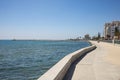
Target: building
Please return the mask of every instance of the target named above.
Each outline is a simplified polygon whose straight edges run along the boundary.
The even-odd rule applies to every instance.
[[[115,29],[116,27],[119,31],[120,33],[120,21],[114,21],[111,23],[105,23],[104,27],[105,25],[104,29],[105,27],[104,31],[104,35],[105,39],[113,39],[115,34]]]
[[[88,35],[90,34],[86,34],[85,36],[84,34],[84,39],[89,40],[92,38]]]

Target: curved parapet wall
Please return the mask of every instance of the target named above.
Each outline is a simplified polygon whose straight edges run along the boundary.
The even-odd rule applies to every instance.
[[[70,67],[71,64],[75,61],[82,55],[96,48],[95,44],[94,46],[93,44],[92,46],[84,48],[83,48],[72,53],[66,56],[57,63],[44,74],[39,78],[36,80],[62,80],[65,75],[67,71]]]

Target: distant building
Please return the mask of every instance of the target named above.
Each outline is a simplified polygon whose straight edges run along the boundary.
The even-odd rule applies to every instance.
[[[90,34],[86,34],[85,36],[84,34],[84,39],[89,40],[92,38],[88,35]]]
[[[119,31],[120,33],[120,21],[114,21],[111,23],[105,23],[104,27],[105,25],[104,29],[105,27],[104,31],[104,35],[105,39],[113,39],[115,34],[115,29],[116,27]]]

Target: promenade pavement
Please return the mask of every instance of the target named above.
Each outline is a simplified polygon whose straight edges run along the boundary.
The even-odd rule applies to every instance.
[[[120,80],[120,46],[112,45],[114,44],[102,42],[98,43],[94,41],[90,41],[97,46],[97,48],[89,53],[81,60],[75,65],[75,70],[74,68],[73,74],[71,78],[71,80]]]

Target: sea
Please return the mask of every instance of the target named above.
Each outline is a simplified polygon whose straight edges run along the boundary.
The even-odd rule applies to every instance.
[[[36,80],[43,74],[59,61],[61,59],[65,56],[79,49],[90,46],[90,43],[85,41],[72,41],[66,40],[62,41],[56,40],[57,41],[53,40],[0,40],[0,80]]]

